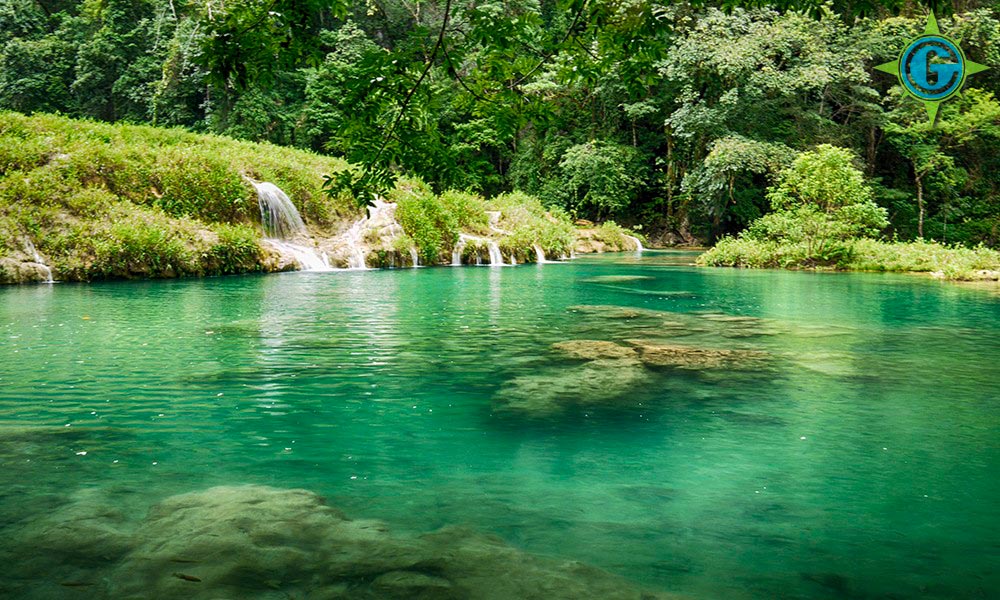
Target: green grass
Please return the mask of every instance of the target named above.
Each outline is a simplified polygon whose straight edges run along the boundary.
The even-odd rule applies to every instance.
[[[329,198],[322,190],[323,176],[348,168],[344,161],[292,149],[170,129],[83,121],[48,115],[29,116],[0,111],[0,255],[23,252],[28,239],[49,262],[59,280],[88,280],[97,278],[164,277],[248,272],[264,269],[256,194],[246,178],[275,183],[289,195],[312,230],[331,229],[357,210],[349,198]]]
[[[53,270],[56,280],[85,281],[96,279],[195,276],[265,271],[279,266],[262,243],[256,192],[249,180],[273,182],[290,196],[314,236],[331,238],[361,214],[356,202],[345,195],[332,197],[322,191],[324,176],[350,168],[345,161],[304,151],[170,129],[83,121],[48,115],[29,116],[0,111],[0,283],[20,280],[18,265],[31,260],[26,243],[31,242]],[[567,214],[546,211],[536,198],[515,192],[489,200],[468,192],[448,191],[436,196],[420,179],[401,178],[387,199],[398,204],[396,215],[406,234],[395,240],[392,250],[408,258],[410,247],[417,246],[423,265],[446,261],[463,231],[496,239],[506,257],[515,255],[519,262],[535,259],[534,246],[541,246],[549,256],[569,253],[576,235]],[[490,211],[501,211],[500,221],[491,224]]]
[[[829,253],[821,260],[811,254],[804,244],[784,244],[741,237],[723,239],[714,247],[698,258],[698,264],[705,266],[727,266],[751,268],[806,268],[862,271],[938,273],[946,279],[964,281],[993,278],[1000,269],[1000,252],[984,247],[970,248],[925,241],[907,242],[888,242],[869,239],[858,239],[839,242],[835,252]]]

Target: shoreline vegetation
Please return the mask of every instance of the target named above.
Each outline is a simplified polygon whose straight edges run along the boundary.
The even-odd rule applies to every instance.
[[[1000,252],[985,247],[969,248],[920,240],[913,242],[888,242],[870,239],[853,240],[844,246],[844,253],[836,260],[825,263],[817,262],[804,246],[730,237],[722,240],[697,258],[697,265],[709,267],[765,268],[866,272],[922,273],[940,279],[959,282],[992,281],[1000,282]]]
[[[857,157],[848,149],[823,144],[800,154],[776,175],[766,194],[772,211],[750,222],[749,227],[735,236],[725,236],[696,261],[703,266],[799,269],[805,268],[854,271],[897,272],[926,272],[942,279],[964,281],[1000,279],[1000,252],[981,245],[974,248],[947,245],[921,239],[912,242],[884,241],[877,238],[889,226],[888,211],[875,202],[875,192],[858,167]]]
[[[384,224],[365,214],[348,192],[331,195],[322,190],[323,177],[352,168],[346,161],[306,151],[172,129],[76,120],[58,116],[0,112],[0,283],[182,277],[294,270],[300,266],[269,242],[262,226],[254,182],[267,180],[286,192],[307,226],[308,239],[298,240],[329,259],[330,267],[350,267],[352,252],[364,267],[489,263],[517,264],[582,253],[637,249],[637,235],[609,220],[601,224],[573,219],[561,209],[545,208],[536,197],[514,191],[488,200],[471,192],[445,191],[437,195],[420,179],[402,177],[385,196],[393,210]],[[1000,279],[1000,252],[988,248],[951,246],[931,241],[888,242],[870,238],[884,221],[849,152],[829,145],[802,154],[779,175],[768,193],[774,209],[737,236],[725,236],[696,260],[699,266],[923,273],[953,281],[995,281]]]
[[[351,266],[352,252],[363,266],[378,267],[487,262],[498,257],[508,264],[572,255],[577,239],[586,240],[581,251],[635,250],[635,236],[611,222],[577,231],[566,212],[545,209],[535,197],[514,192],[487,200],[476,194],[454,191],[435,194],[419,179],[403,178],[385,195],[394,212],[381,221],[364,211],[347,192],[329,196],[323,189],[324,176],[351,168],[345,161],[301,150],[170,129],[75,120],[57,116],[0,112],[0,283],[182,277],[293,270],[300,266],[281,250],[286,244],[269,242],[262,227],[256,182],[270,182],[287,194],[305,227],[294,242],[327,261],[330,268]]]

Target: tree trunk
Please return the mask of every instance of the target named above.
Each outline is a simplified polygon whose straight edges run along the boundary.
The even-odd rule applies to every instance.
[[[923,237],[923,229],[925,208],[924,207],[923,195],[922,176],[916,176],[915,181],[917,191],[918,213],[918,237],[922,239]]]
[[[874,176],[875,170],[875,163],[877,148],[876,129],[873,125],[868,131],[867,158],[868,173],[870,177]]]

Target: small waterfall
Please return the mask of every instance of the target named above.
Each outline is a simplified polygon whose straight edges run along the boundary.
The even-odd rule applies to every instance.
[[[54,283],[51,268],[46,264],[41,256],[37,251],[30,239],[26,238],[24,240],[25,249],[32,257],[34,262],[40,266],[46,275],[45,283]]]
[[[535,244],[533,247],[536,255],[536,263],[541,264],[547,262],[545,256],[544,251],[540,245]]]
[[[504,266],[504,260],[499,247],[495,241],[489,239],[462,233],[460,236],[459,244],[453,252],[452,261],[452,265],[461,264],[461,250],[468,241],[473,241],[486,244],[489,253],[491,266]],[[477,253],[476,264],[480,265],[482,262]],[[512,256],[512,265],[514,259]]]
[[[510,261],[511,266],[516,266],[517,264],[516,258],[514,254],[512,252]]]
[[[367,269],[365,243],[366,235],[375,232],[387,232],[393,235],[399,235],[403,233],[401,227],[392,220],[396,204],[386,202],[376,197],[372,205],[368,207],[366,215],[355,222],[341,237],[349,251],[347,263],[349,269]],[[416,249],[411,249],[411,258],[414,254]],[[415,267],[418,261],[414,261]]]
[[[490,266],[503,266],[503,258],[500,249],[496,242],[487,239],[486,241],[490,256]]]
[[[459,239],[461,240],[454,246],[452,254],[451,265],[454,266],[462,266],[461,258],[462,252],[465,245],[464,240]]]
[[[367,268],[365,260],[365,255],[361,245],[365,225],[367,222],[368,216],[361,218],[352,225],[344,235],[344,239],[349,248],[348,263],[348,268],[362,270]]]
[[[417,249],[414,247],[410,247],[410,254],[412,265],[415,268],[419,266],[419,257]]]
[[[635,243],[636,247],[636,254],[642,254],[643,250],[644,250],[643,246],[641,242],[637,237],[628,235],[623,236],[631,240]]]
[[[311,271],[331,270],[328,258],[325,253],[321,255],[313,248],[287,241],[293,239],[309,237],[305,224],[293,203],[283,191],[272,183],[249,181],[257,191],[262,226],[267,242],[281,253],[294,259],[302,270]]]
[[[308,235],[305,225],[295,206],[290,199],[280,188],[269,182],[251,182],[256,189],[261,216],[261,222],[267,237],[282,240],[298,236]]]

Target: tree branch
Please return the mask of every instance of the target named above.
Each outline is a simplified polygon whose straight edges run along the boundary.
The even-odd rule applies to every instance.
[[[404,115],[410,101],[426,77],[432,67],[438,52],[443,45],[443,41],[450,17],[451,0],[447,0],[445,8],[445,15],[434,47],[419,78],[405,96],[398,113],[375,156],[368,163],[367,168],[369,169],[377,163],[395,132]]]

